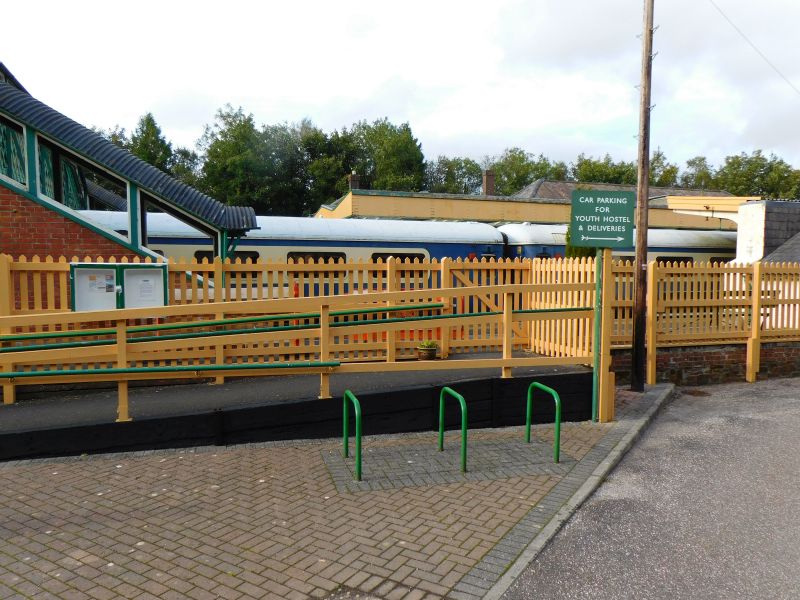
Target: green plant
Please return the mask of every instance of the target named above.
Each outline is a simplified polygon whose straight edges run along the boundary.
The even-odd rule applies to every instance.
[[[418,345],[418,348],[431,348],[435,349],[439,348],[439,344],[436,341],[432,340],[423,340],[425,341],[421,341]]]

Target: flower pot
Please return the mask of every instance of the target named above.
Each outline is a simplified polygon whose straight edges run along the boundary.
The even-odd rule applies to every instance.
[[[421,360],[432,360],[436,359],[437,348],[426,348],[418,347],[416,348],[418,359]]]

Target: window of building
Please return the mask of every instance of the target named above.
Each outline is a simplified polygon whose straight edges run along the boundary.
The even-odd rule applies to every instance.
[[[39,188],[41,195],[76,210],[84,210],[89,209],[127,211],[127,188],[125,183],[77,156],[41,138],[37,138],[38,146]]]
[[[15,123],[0,116],[0,175],[24,186],[27,185],[24,136],[23,128]]]

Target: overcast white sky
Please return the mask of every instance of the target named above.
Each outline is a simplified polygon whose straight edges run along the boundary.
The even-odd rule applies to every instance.
[[[150,110],[172,144],[192,147],[218,108],[228,103],[253,113],[258,124],[294,122],[307,117],[328,133],[362,119],[388,118],[395,123],[409,122],[428,159],[438,155],[482,157],[513,146],[570,162],[580,153],[631,160],[636,156],[643,0],[355,1],[207,1],[41,2],[7,2],[1,11],[0,59],[35,97],[87,126],[134,128],[139,117]],[[726,155],[757,149],[775,153],[800,168],[800,94],[776,73],[721,16],[710,0],[657,0],[651,148],[660,147],[674,163],[702,154],[718,165]],[[796,87],[800,89],[800,3],[795,0],[712,0]]]

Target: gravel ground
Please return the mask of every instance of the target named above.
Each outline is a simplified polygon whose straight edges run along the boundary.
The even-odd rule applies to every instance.
[[[731,384],[687,389],[660,413],[650,428],[593,497],[588,500],[502,598],[506,599],[583,598],[727,598],[800,598],[800,404],[800,380],[784,379],[748,384]]]

